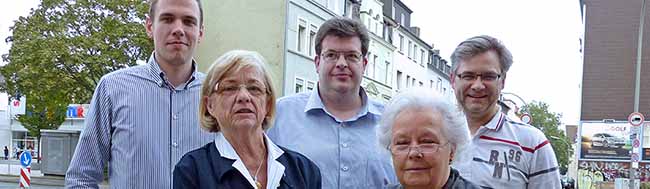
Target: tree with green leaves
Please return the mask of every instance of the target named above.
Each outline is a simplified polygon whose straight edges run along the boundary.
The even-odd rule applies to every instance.
[[[573,153],[573,147],[569,144],[571,144],[571,140],[565,135],[563,131],[558,128],[561,124],[560,120],[562,115],[558,113],[548,111],[549,105],[543,102],[532,101],[534,102],[527,104],[522,108],[521,112],[526,112],[532,117],[532,121],[530,124],[538,128],[543,132],[550,142],[561,170],[566,170],[571,161],[570,157]]]
[[[13,98],[19,98],[23,95],[27,97],[26,114],[17,116],[18,121],[29,130],[30,136],[35,136],[40,140],[40,129],[56,129],[65,119],[66,108],[70,103],[83,104],[89,102],[98,81],[105,74],[123,68],[135,65],[137,61],[145,61],[153,50],[153,45],[144,30],[145,14],[148,10],[147,0],[43,0],[39,6],[26,17],[20,17],[10,29],[13,34],[4,40],[12,45],[8,54],[1,55],[6,64],[0,68],[0,73],[6,79],[0,90],[8,93]]]

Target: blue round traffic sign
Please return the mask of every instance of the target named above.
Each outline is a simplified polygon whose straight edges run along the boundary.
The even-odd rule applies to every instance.
[[[31,165],[32,159],[31,152],[27,151],[25,151],[20,154],[20,162],[23,167],[27,167]]]

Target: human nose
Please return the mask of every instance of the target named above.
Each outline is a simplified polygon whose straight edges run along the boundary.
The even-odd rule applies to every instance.
[[[251,94],[250,93],[246,88],[246,87],[242,85],[241,87],[240,85],[235,95],[236,97],[236,102],[241,103],[250,102],[251,98]]]
[[[417,158],[418,158],[418,159],[423,157],[423,155],[419,147],[420,146],[409,146],[409,149],[407,154],[410,159]],[[418,149],[416,150],[411,150],[413,149]],[[415,153],[412,153],[413,152]]]
[[[336,56],[335,60],[336,68],[342,69],[347,68],[348,64],[346,59],[345,58],[342,54],[343,53],[337,53]]]
[[[176,37],[183,37],[185,34],[183,27],[185,27],[180,19],[177,19],[177,20],[173,22],[172,27],[172,35]]]
[[[472,82],[471,80],[471,89],[476,90],[480,90],[485,88],[485,86],[483,82],[483,78],[481,76],[477,76]]]

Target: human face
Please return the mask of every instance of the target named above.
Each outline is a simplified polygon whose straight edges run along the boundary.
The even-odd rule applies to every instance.
[[[222,131],[234,129],[262,127],[263,120],[268,114],[267,110],[270,109],[270,104],[267,86],[265,85],[263,72],[254,67],[251,66],[242,68],[239,72],[226,74],[214,87],[213,91],[209,96],[203,98],[208,98],[207,110],[217,121]]]
[[[177,65],[191,62],[192,57],[196,47],[203,35],[203,26],[200,22],[200,12],[198,4],[195,0],[160,0],[156,5],[155,14],[146,19],[146,28],[148,36],[153,39],[156,59],[159,63],[163,63]]]
[[[446,137],[442,132],[443,126],[442,116],[439,112],[424,108],[409,108],[399,113],[396,117],[392,127],[391,148],[392,159],[396,174],[401,184],[407,187],[441,188],[447,181],[450,169],[449,164],[454,155],[454,151],[450,146]],[[407,145],[411,148],[405,153],[400,153],[394,149]],[[423,150],[422,146],[433,145],[439,146],[436,148],[428,148],[429,151]]]
[[[457,99],[459,103],[467,115],[471,117],[487,117],[492,116],[498,111],[497,102],[499,96],[504,86],[505,76],[501,71],[497,54],[493,51],[489,51],[473,57],[467,60],[461,60],[457,70],[450,76],[452,85]],[[482,77],[479,77],[472,81],[465,80],[457,76],[462,73],[487,74],[498,74],[501,76],[496,79],[491,81],[486,80]]]
[[[365,57],[356,62],[347,62],[345,54],[361,54],[361,40],[357,37],[340,37],[330,35],[323,38],[321,55],[315,56],[315,61],[317,72],[319,75],[319,86],[321,90],[328,91],[334,90],[338,93],[346,93],[359,89],[362,77],[367,61]],[[332,53],[330,52],[344,53],[334,62],[326,61],[322,54]]]

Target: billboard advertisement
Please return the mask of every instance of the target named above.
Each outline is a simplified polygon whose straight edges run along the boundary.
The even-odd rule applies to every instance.
[[[581,138],[580,159],[591,159],[624,160],[630,160],[631,156],[630,151],[632,148],[630,132],[631,126],[626,122],[615,122],[611,123],[595,122],[583,122],[580,127]]]

